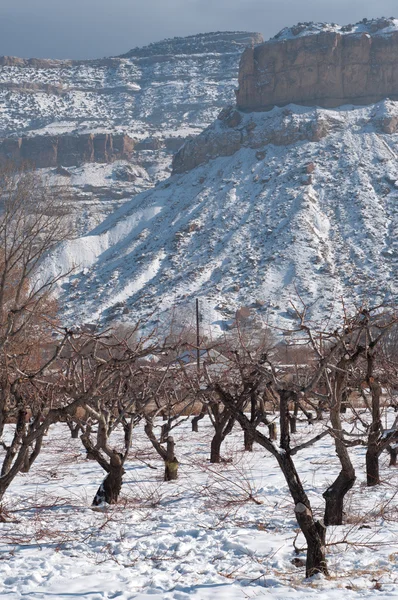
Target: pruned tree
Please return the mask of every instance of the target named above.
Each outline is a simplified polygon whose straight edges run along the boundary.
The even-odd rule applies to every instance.
[[[124,466],[130,447],[134,428],[141,420],[151,397],[149,393],[147,372],[149,368],[144,360],[158,351],[158,344],[152,341],[150,336],[136,337],[138,324],[129,335],[122,338],[111,330],[97,333],[78,332],[71,337],[61,359],[61,367],[58,379],[58,393],[67,394],[74,398],[80,398],[82,407],[84,411],[83,415],[75,414],[70,420],[80,427],[81,433],[80,437],[89,457],[97,461],[107,474],[94,497],[93,505],[117,503],[121,491]],[[123,431],[123,442],[115,445],[112,441],[112,437],[119,429]]]
[[[209,385],[239,423],[244,431],[248,431],[252,439],[272,454],[277,461],[285,478],[291,495],[295,505],[295,513],[297,521],[306,539],[308,546],[306,566],[306,573],[308,577],[317,573],[328,574],[325,549],[325,528],[322,522],[318,521],[314,516],[310,502],[295,466],[293,456],[303,449],[314,443],[327,434],[327,430],[320,434],[300,445],[291,447],[289,416],[289,402],[295,399],[296,392],[290,389],[278,388],[274,386],[273,393],[279,395],[279,422],[280,434],[279,449],[272,439],[259,430],[258,425],[252,422],[245,413],[245,408],[250,397],[265,385],[272,385],[274,375],[261,364],[250,363],[245,369],[237,369],[241,378],[240,385],[231,385],[227,382],[217,379],[213,376],[209,378]]]
[[[181,363],[177,360],[170,363],[159,370],[152,370],[152,380],[151,385],[152,397],[145,414],[145,432],[153,447],[164,462],[164,481],[175,481],[178,477],[179,462],[175,452],[175,439],[169,434],[191,417],[194,409],[196,398],[194,386],[187,375],[185,367],[181,369]],[[162,423],[156,422],[160,415],[164,416]]]

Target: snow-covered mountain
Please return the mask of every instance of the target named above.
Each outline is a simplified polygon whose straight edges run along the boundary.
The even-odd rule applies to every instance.
[[[234,91],[237,81],[239,59],[244,48],[263,41],[260,34],[243,32],[221,32],[167,40],[132,50],[123,56],[98,60],[76,61],[60,61],[40,59],[29,60],[10,57],[0,57],[0,137],[43,134],[84,133],[99,131],[126,133],[139,140],[150,138],[186,137],[198,133],[213,120],[220,109],[234,100]]]
[[[243,306],[250,307],[258,319],[288,327],[292,325],[291,301],[298,302],[298,294],[309,306],[313,318],[329,317],[341,311],[341,297],[349,304],[369,298],[377,302],[397,298],[398,247],[396,236],[398,221],[398,134],[394,133],[398,119],[398,103],[384,101],[375,105],[360,108],[348,106],[332,110],[291,106],[262,113],[242,113],[233,109],[223,111],[219,119],[183,149],[175,159],[175,174],[152,190],[140,194],[87,235],[63,245],[45,266],[48,274],[76,267],[76,272],[63,286],[61,300],[70,321],[134,320],[151,315],[151,321],[164,320],[173,312],[178,318],[192,310],[194,297],[200,297],[206,322],[222,328],[233,320],[236,310]]]
[[[214,120],[222,107],[234,101],[234,90],[237,85],[239,59],[245,47],[262,42],[261,34],[242,32],[220,32],[167,40],[141,48],[135,48],[123,56],[91,61],[65,61],[0,57],[0,159],[9,152],[9,144],[1,145],[1,138],[15,141],[22,136],[34,137],[34,143],[20,145],[26,149],[21,158],[34,162],[40,155],[40,166],[46,166],[47,146],[66,134],[71,142],[85,156],[84,145],[85,136],[100,133],[125,134],[136,140],[130,160],[111,165],[86,162],[77,155],[77,162],[58,172],[51,169],[48,174],[53,185],[70,185],[73,190],[78,231],[84,233],[100,222],[127,199],[150,187],[170,174],[172,157],[186,139],[199,133]]]

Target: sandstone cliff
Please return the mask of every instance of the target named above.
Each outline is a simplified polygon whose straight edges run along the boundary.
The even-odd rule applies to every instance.
[[[334,107],[346,104],[366,105],[387,98],[398,100],[398,21],[390,18],[371,21],[365,20],[358,24],[343,27],[311,24],[301,24],[294,28],[284,30],[275,38],[259,46],[246,49],[241,58],[239,76],[239,88],[236,94],[238,107],[243,110],[266,110],[276,105],[281,106],[291,103],[313,106]]]
[[[129,136],[121,134],[89,134],[85,135],[40,136],[4,139],[0,141],[0,162],[11,161],[15,163],[28,162],[39,168],[62,166],[66,167],[79,165],[92,162],[107,163],[120,159],[129,159],[134,148],[134,142]]]

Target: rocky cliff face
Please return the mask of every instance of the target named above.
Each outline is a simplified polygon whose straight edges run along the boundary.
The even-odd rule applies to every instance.
[[[239,87],[237,94],[237,106],[243,110],[266,110],[276,105],[281,106],[291,103],[313,106],[334,107],[346,104],[364,105],[376,102],[384,98],[398,99],[398,21],[393,19],[379,19],[342,27],[324,24],[301,24],[293,28],[284,30],[273,39],[256,47],[246,49],[240,62]]]
[[[0,140],[0,163],[10,161],[17,164],[28,162],[39,168],[62,166],[67,167],[96,162],[101,163],[107,163],[122,159],[127,160],[131,158],[134,147],[134,142],[129,136],[121,134],[99,134],[71,135],[67,134],[59,136],[40,136],[16,138],[11,138]]]
[[[273,111],[260,121],[254,116],[246,115],[231,107],[223,110],[216,121],[197,137],[189,141],[178,151],[173,160],[173,174],[182,173],[190,170],[217,157],[230,156],[241,149],[246,148],[257,149],[272,144],[278,146],[286,146],[301,141],[317,142],[327,135],[335,124],[335,116],[325,112],[302,114],[299,120],[293,111],[287,108],[282,111]],[[396,126],[386,115],[385,128],[390,127],[395,130]]]

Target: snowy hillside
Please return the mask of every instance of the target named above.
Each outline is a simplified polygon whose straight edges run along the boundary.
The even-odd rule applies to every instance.
[[[251,306],[258,319],[291,326],[290,300],[297,300],[297,293],[310,305],[312,317],[331,316],[341,308],[340,299],[359,302],[368,297],[377,302],[397,297],[398,247],[395,235],[398,223],[398,134],[388,133],[398,118],[398,104],[386,101],[366,108],[344,107],[334,111],[293,106],[264,113],[247,114],[224,111],[222,117],[182,151],[175,161],[182,171],[184,163],[191,171],[174,175],[153,190],[141,193],[87,235],[65,245],[46,264],[47,273],[65,271],[74,265],[76,272],[63,286],[61,302],[70,321],[131,320],[150,315],[152,320],[164,320],[175,307],[179,316],[192,309],[194,297],[201,297],[205,322],[217,328],[230,323],[239,306]]]
[[[244,47],[263,40],[259,34],[239,32],[224,32],[168,40],[133,50],[121,57],[92,61],[41,61],[6,58],[0,68],[0,137],[23,134],[107,131],[124,131],[139,140],[155,135],[159,137],[185,137],[199,132],[213,120],[220,108],[233,101],[237,78],[239,59]]]

